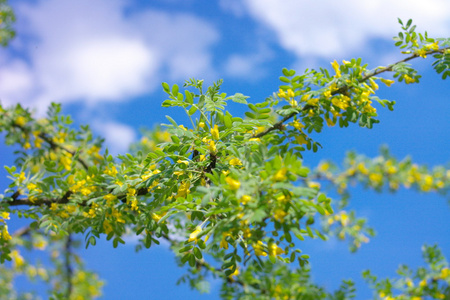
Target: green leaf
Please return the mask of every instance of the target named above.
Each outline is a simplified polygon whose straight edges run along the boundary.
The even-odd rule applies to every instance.
[[[292,252],[290,256],[290,263],[294,262],[296,257],[296,253],[294,252]]]
[[[168,83],[164,82],[162,84],[163,88],[166,93],[170,93],[170,85],[169,87]]]
[[[243,104],[247,104],[247,103],[246,99],[250,97],[248,96],[244,96],[244,95],[240,93],[236,93],[235,95],[228,97],[234,102]]]
[[[171,135],[171,137],[172,141],[176,144],[179,144],[180,142],[180,141],[179,137],[175,135]]]
[[[179,92],[179,88],[177,84],[174,84],[172,87],[172,92],[173,96],[177,97]]]
[[[193,94],[190,92],[186,90],[185,89],[186,102],[190,103],[188,104],[193,104]]]
[[[181,258],[181,263],[184,265],[188,260],[191,255],[191,253],[188,253]]]
[[[308,226],[306,226],[306,228],[308,235],[312,238],[314,238],[314,235],[311,228]]]
[[[255,114],[254,114],[250,112],[245,112],[245,114],[248,118],[253,119],[257,118],[256,117]]]
[[[291,76],[288,74],[290,74],[289,70],[287,68],[283,68],[282,71],[283,75],[289,77],[287,76]]]
[[[202,253],[199,248],[194,248],[193,252],[196,258],[200,260],[201,258],[202,260],[203,255],[202,257]]]
[[[285,77],[281,76],[280,75],[279,80],[285,83],[290,83],[291,81],[291,80]]]
[[[194,255],[192,254],[190,254],[189,259],[189,264],[191,267],[195,267],[196,263],[196,260]]]
[[[232,119],[229,115],[225,115],[224,118],[224,123],[227,128],[232,128]]]
[[[317,197],[318,202],[325,202],[326,200],[326,195],[322,193],[320,195],[319,193],[318,199]]]
[[[192,106],[188,111],[188,115],[191,116],[199,109],[195,106]]]
[[[175,127],[179,127],[178,126],[174,119],[173,120],[170,116],[166,115],[166,117]]]

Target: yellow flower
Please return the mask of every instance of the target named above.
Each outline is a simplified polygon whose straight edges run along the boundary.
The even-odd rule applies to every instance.
[[[411,279],[408,278],[406,281],[406,285],[411,288],[411,287],[415,286],[414,285]]]
[[[243,205],[245,205],[249,202],[250,202],[252,198],[250,197],[252,196],[247,195],[243,195],[240,200]]]
[[[318,106],[319,100],[318,98],[313,98],[307,101],[307,103],[308,105],[313,106]]]
[[[259,241],[255,244],[253,244],[253,248],[254,248],[255,255],[260,256],[267,256],[267,254],[268,253],[264,252],[264,243],[263,245],[262,241]]]
[[[2,212],[1,211],[0,216],[3,220],[1,220],[0,221],[0,222],[4,222],[2,221],[5,220],[9,220],[10,218],[10,213],[8,212]]]
[[[405,81],[406,84],[408,84],[416,82],[417,81],[413,78],[407,75],[404,75],[403,77]]]
[[[349,218],[347,214],[346,213],[342,213],[340,217],[340,221],[342,225],[342,226],[346,226],[349,222]]]
[[[197,125],[201,128],[204,128],[205,127],[205,123],[203,122],[201,122]]]
[[[446,267],[442,269],[440,275],[441,278],[445,280],[446,279],[450,277],[450,269]]]
[[[104,174],[114,177],[116,176],[118,172],[115,166],[110,167],[112,168],[106,168],[103,172]]]
[[[69,171],[71,170],[72,160],[70,157],[65,156],[61,156],[60,159],[61,164],[63,165],[65,169]]]
[[[238,268],[236,268],[236,269],[233,273],[228,276],[231,277],[239,275],[239,273],[240,273]]]
[[[279,89],[279,91],[277,95],[279,96],[277,97],[283,98],[287,98],[287,96],[285,92],[286,91],[284,91],[281,89]]]
[[[131,202],[131,209],[135,211],[139,211],[138,202],[138,200],[137,199],[133,199]]]
[[[26,118],[22,116],[18,116],[15,120],[14,123],[19,126],[23,127],[27,122]]]
[[[294,91],[292,89],[288,89],[287,92],[287,97],[289,98],[293,98],[295,95]]]
[[[190,163],[186,160],[182,160],[180,159],[176,162],[178,163],[182,163],[186,165],[186,166]]]
[[[379,87],[376,83],[371,77],[369,80],[371,87],[375,92],[376,89],[377,91]]]
[[[380,78],[380,81],[384,83],[385,85],[389,87],[394,83],[396,82],[394,80],[390,80],[382,78]]]
[[[424,58],[426,58],[427,51],[424,49],[420,49],[416,51],[416,54],[421,57]]]
[[[211,153],[215,153],[217,150],[215,142],[212,140],[210,140],[208,148]]]
[[[293,120],[292,126],[297,129],[297,130],[302,131],[302,129],[306,126],[300,122],[296,120],[294,122]]]
[[[382,183],[383,178],[382,174],[377,173],[373,173],[369,175],[369,179],[372,184],[377,185],[381,183]]]
[[[276,210],[275,208],[274,215],[274,219],[282,223],[284,222],[284,218],[285,218],[287,214],[283,209],[277,208]]]
[[[133,188],[129,188],[127,192],[127,196],[135,196],[136,194],[136,189]]]
[[[268,248],[269,256],[274,257],[279,255],[284,254],[284,252],[276,243],[272,242],[270,244],[269,242]]]
[[[229,163],[231,166],[237,166],[242,165],[242,163],[238,158],[234,158],[230,160]]]
[[[8,226],[7,225],[3,225],[2,227],[1,225],[0,235],[0,239],[3,239],[5,241],[11,240],[12,238],[8,230]]]
[[[240,188],[241,183],[237,180],[236,180],[231,177],[226,177],[225,180],[227,183],[231,191],[232,190],[236,190]]]
[[[369,171],[368,170],[365,165],[362,162],[358,164],[357,168],[360,173],[364,175],[367,175]]]
[[[281,168],[283,169],[278,170],[273,177],[274,180],[277,181],[285,181],[287,179],[286,172],[287,174],[287,169],[285,168]]]
[[[194,231],[190,234],[188,241],[189,242],[196,241],[198,240],[198,236],[202,231],[202,230],[201,226],[197,226]]]
[[[421,287],[425,287],[427,285],[427,281],[428,280],[424,279],[420,281],[419,286]]]
[[[18,182],[21,183],[26,180],[26,177],[24,172],[21,172],[18,177]]]
[[[212,129],[210,131],[213,139],[218,140],[219,138],[219,134],[218,125],[214,125],[214,128],[210,128]]]
[[[185,131],[187,131],[187,128],[182,125],[177,126]]]
[[[341,71],[340,71],[338,62],[335,59],[331,64],[336,74],[337,79],[338,78],[341,77]]]
[[[346,110],[349,105],[348,102],[348,97],[344,96],[345,97],[337,96],[332,98],[332,104],[339,108],[343,110]]]
[[[155,213],[151,213],[153,214],[151,216],[154,221],[158,222],[162,217],[162,216]]]
[[[12,258],[13,266],[17,268],[18,268],[22,267],[25,263],[25,261],[24,259],[17,250],[13,250],[10,254],[11,258]]]
[[[228,249],[229,246],[227,240],[226,242],[226,237],[230,236],[230,234],[228,233],[223,233],[222,239],[220,243],[220,248],[227,249]]]
[[[185,198],[190,192],[189,188],[190,186],[190,182],[183,182],[181,183],[176,196],[174,197],[177,198],[181,198],[179,197]]]
[[[439,46],[438,45],[439,41],[438,41],[434,42],[435,43],[425,45],[426,48],[430,50],[439,50]]]

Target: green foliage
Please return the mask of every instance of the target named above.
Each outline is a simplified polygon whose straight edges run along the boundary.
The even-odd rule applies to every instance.
[[[3,46],[7,46],[10,40],[15,37],[15,32],[13,28],[12,29],[12,25],[15,21],[15,16],[13,11],[9,5],[7,4],[7,0],[0,0],[0,44]]]
[[[376,103],[393,111],[395,101],[379,99],[376,95],[380,82],[390,87],[395,81],[378,76],[391,71],[398,82],[417,83],[421,77],[406,61],[434,54],[436,71],[445,75],[448,71],[448,40],[433,39],[417,34],[409,21],[395,41],[410,57],[391,65],[370,70],[360,59],[331,63],[332,69],[307,70],[300,75],[294,70],[283,69],[278,92],[258,104],[247,101],[249,97],[239,93],[229,96],[221,91],[221,79],[205,89],[202,80],[190,79],[182,86],[161,84],[168,97],[161,105],[165,107],[178,107],[184,110],[190,121],[190,125],[182,125],[168,115],[168,123],[144,133],[142,140],[131,147],[132,152],[112,157],[107,150],[102,151],[102,140],[94,138],[88,126],[72,129],[70,117],[61,115],[59,105],[53,103],[44,119],[36,119],[30,111],[19,105],[7,108],[0,105],[0,132],[6,132],[5,143],[20,147],[14,166],[6,167],[11,183],[0,199],[0,261],[12,260],[12,268],[0,269],[1,280],[12,282],[11,273],[20,274],[28,264],[20,254],[24,245],[32,243],[35,235],[47,245],[59,243],[65,255],[53,259],[61,282],[52,288],[54,299],[81,297],[85,299],[99,297],[101,284],[94,274],[87,272],[71,249],[73,234],[84,234],[84,247],[94,247],[99,239],[106,238],[115,248],[125,243],[125,236],[131,233],[139,237],[138,250],[155,246],[163,239],[170,244],[180,266],[184,266],[189,272],[179,280],[203,292],[208,290],[207,280],[215,275],[223,281],[221,296],[226,299],[350,299],[356,297],[353,282],[346,279],[337,291],[329,292],[311,282],[309,270],[309,254],[301,252],[301,241],[320,238],[325,241],[334,236],[349,241],[351,251],[356,251],[376,233],[356,212],[346,210],[350,195],[346,186],[353,181],[378,191],[413,186],[423,192],[447,193],[450,181],[450,173],[441,166],[431,171],[408,160],[399,161],[383,149],[380,157],[372,159],[353,153],[348,154],[342,169],[332,162],[322,162],[315,168],[305,167],[302,152],[317,151],[322,146],[310,137],[313,132],[320,133],[324,126],[348,127],[352,122],[369,129],[379,122]],[[441,277],[442,284],[430,285],[429,295],[448,295],[448,268],[437,248],[427,247],[425,251],[430,270],[421,269],[419,279]],[[30,219],[29,235],[21,233],[10,235],[7,224],[10,214]],[[390,281],[379,281],[367,271],[365,275],[383,299],[392,294]],[[230,100],[242,105],[246,111],[242,116],[234,116],[226,109]],[[334,200],[323,186],[329,185],[338,195]],[[12,290],[0,291],[4,295],[11,296]],[[403,267],[401,276],[410,271]]]

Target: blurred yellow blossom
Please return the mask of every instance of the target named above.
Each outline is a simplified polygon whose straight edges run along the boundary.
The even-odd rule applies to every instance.
[[[189,242],[195,241],[195,243],[198,239],[198,235],[202,232],[202,230],[201,226],[197,226],[194,231],[190,234],[188,241]]]
[[[226,177],[225,180],[226,181],[228,185],[231,190],[235,190],[239,189],[241,184],[238,180],[234,179],[231,177]]]

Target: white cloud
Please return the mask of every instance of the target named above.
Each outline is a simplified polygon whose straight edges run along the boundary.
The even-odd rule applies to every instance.
[[[344,54],[352,54],[366,47],[369,40],[374,38],[391,39],[400,28],[397,22],[397,16],[405,20],[412,18],[419,28],[435,35],[448,35],[450,28],[450,2],[446,0],[431,0],[427,1],[415,0],[373,0],[369,1],[351,0],[343,0],[339,1],[329,0],[314,1],[304,0],[287,0],[282,2],[274,0],[244,0],[250,15],[262,22],[275,32],[280,44],[285,48],[293,52],[298,56],[312,56],[329,58]]]
[[[104,101],[125,101],[134,96],[138,96],[152,91],[159,86],[162,74],[168,74],[168,79],[175,80],[213,73],[211,60],[210,47],[218,39],[218,35],[213,27],[208,23],[190,15],[144,9],[125,13],[128,1],[118,0],[41,0],[36,2],[19,2],[15,8],[18,18],[17,29],[18,35],[0,61],[0,97],[3,103],[14,103],[19,102],[38,107],[42,111],[51,101],[60,102],[68,102],[81,101],[88,104],[94,104]]]
[[[22,102],[22,100],[27,99],[31,96],[30,92],[30,87],[32,87],[34,79],[30,69],[24,62],[16,59],[17,60],[11,60],[8,64],[8,68],[0,68],[0,101],[4,105],[8,106],[14,103],[9,100],[12,99],[17,99]]]
[[[264,62],[272,57],[272,52],[265,47],[261,46],[255,53],[247,54],[244,55],[240,54],[234,54],[229,57],[225,64],[225,72],[229,75],[238,78],[244,78],[250,80],[257,80],[264,76],[266,72],[262,66]]]
[[[100,134],[101,136],[105,138],[105,146],[107,147],[110,154],[115,155],[121,153],[125,153],[131,143],[136,141],[136,133],[134,129],[130,126],[122,124],[116,122],[108,121],[104,122],[94,121],[92,125],[94,130]]]

